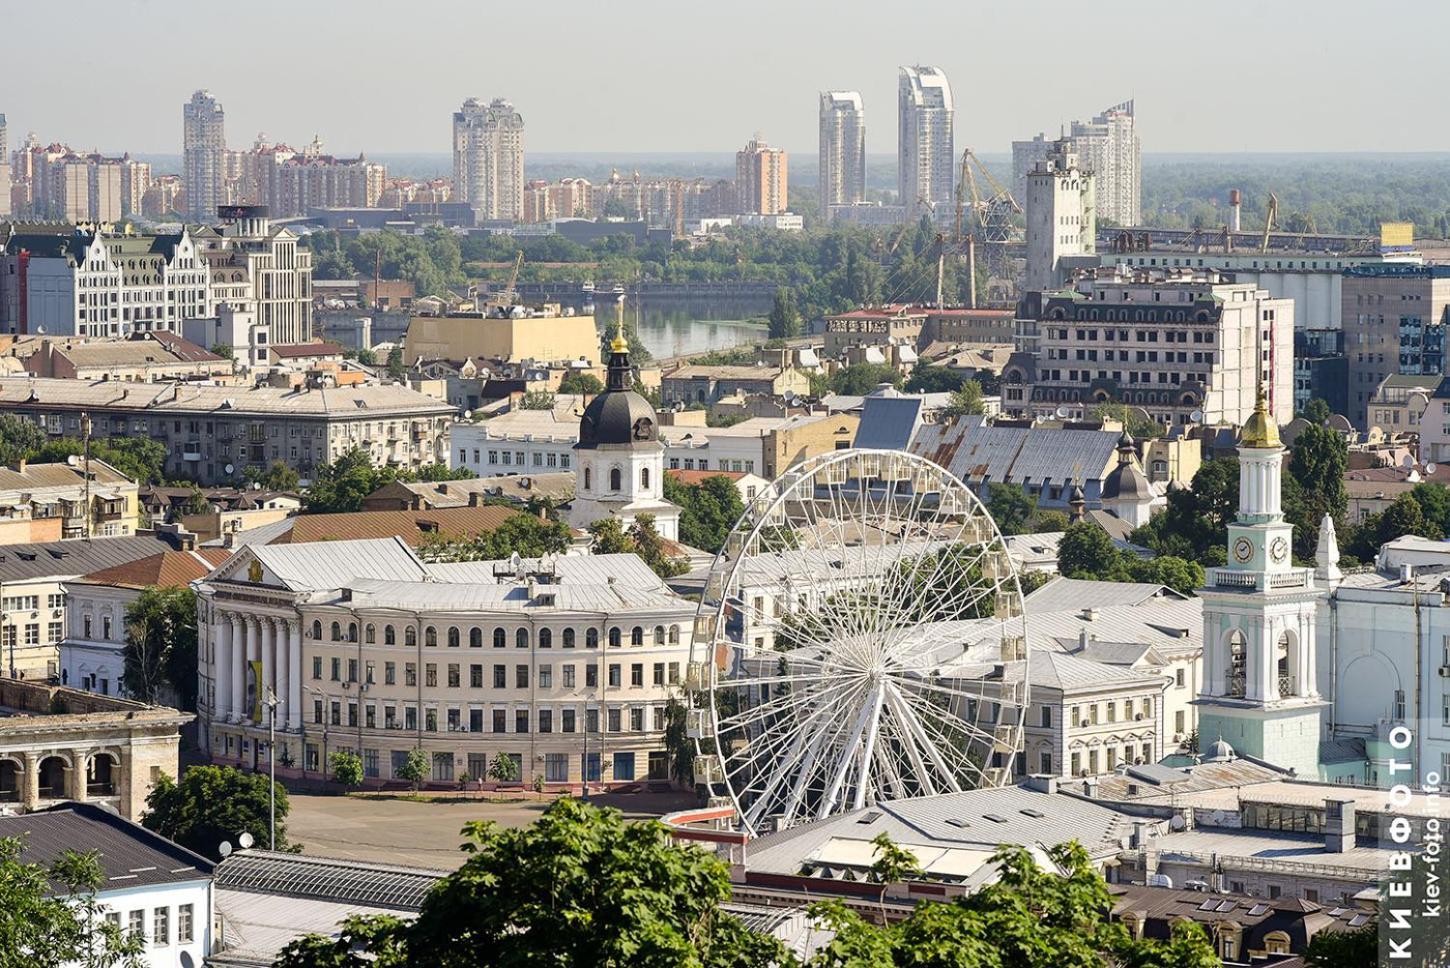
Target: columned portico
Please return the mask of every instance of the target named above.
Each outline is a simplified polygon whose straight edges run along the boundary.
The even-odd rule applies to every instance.
[[[229,723],[239,723],[243,710],[245,674],[243,667],[246,650],[246,638],[248,627],[242,616],[236,613],[230,613],[227,622],[231,629],[231,645],[228,651],[228,665],[227,678],[229,685],[229,696],[225,719]]]
[[[288,647],[287,676],[285,725],[287,730],[300,732],[302,723],[301,681],[302,677],[302,655],[301,624],[299,619],[287,619],[286,624]]]

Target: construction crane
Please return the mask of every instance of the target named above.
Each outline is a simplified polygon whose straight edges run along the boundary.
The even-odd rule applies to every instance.
[[[1275,219],[1278,213],[1278,200],[1276,194],[1271,192],[1269,196],[1269,202],[1260,250],[1261,254],[1267,253],[1271,234]]]
[[[488,299],[485,308],[500,308],[505,309],[513,305],[516,294],[517,283],[524,257],[524,253],[521,249],[517,254],[506,287]]]
[[[1006,187],[996,179],[969,147],[963,150],[961,162],[962,176],[971,197],[971,207],[984,242],[996,243],[1011,241],[1013,233],[1012,218],[1023,213],[1023,208]],[[962,210],[965,201],[959,190],[958,197],[958,238],[960,241]],[[984,198],[978,185],[978,174],[992,192],[989,197]]]

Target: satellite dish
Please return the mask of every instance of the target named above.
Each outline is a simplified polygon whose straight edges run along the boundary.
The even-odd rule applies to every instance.
[[[255,840],[249,832],[244,832],[239,835],[238,840],[240,847],[244,849],[251,848]]]
[[[1055,416],[1059,419],[1066,419],[1069,417],[1070,413],[1069,409],[1065,406],[1059,406],[1055,412]]]
[[[1194,423],[1203,423],[1204,415],[1201,409],[1196,409],[1190,413],[1190,421]]]
[[[1174,815],[1170,821],[1170,828],[1175,831],[1180,831],[1186,828],[1186,821],[1182,815]]]
[[[1425,466],[1425,473],[1427,476],[1436,473],[1437,467],[1435,463],[1430,463]]]
[[[234,465],[229,463],[225,465],[224,472],[229,475],[234,473]]]
[[[1159,873],[1148,874],[1146,881],[1146,885],[1152,887],[1158,887],[1171,889],[1173,886],[1172,878],[1167,875]]]
[[[462,417],[466,420],[472,420],[472,410],[465,410]]]
[[[219,852],[224,859],[232,853],[233,849],[230,843],[224,840],[219,847]]]
[[[1416,462],[1415,456],[1407,453],[1403,457],[1400,464],[1404,467],[1409,468],[1414,466]]]

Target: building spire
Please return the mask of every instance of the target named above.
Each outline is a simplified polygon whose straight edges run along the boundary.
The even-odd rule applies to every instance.
[[[1315,556],[1316,560],[1315,578],[1332,585],[1339,582],[1343,576],[1338,564],[1340,555],[1335,525],[1331,516],[1327,512],[1321,520]]]
[[[622,293],[618,304],[616,333],[611,344],[611,352],[615,354],[627,353],[629,348],[624,329],[625,317],[624,296]]]

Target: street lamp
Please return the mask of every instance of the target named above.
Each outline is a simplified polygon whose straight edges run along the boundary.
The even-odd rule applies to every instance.
[[[266,701],[269,712],[268,719],[269,743],[269,850],[275,851],[276,820],[275,811],[275,792],[276,788],[275,769],[275,732],[276,712],[279,700],[274,691],[268,686]]]

